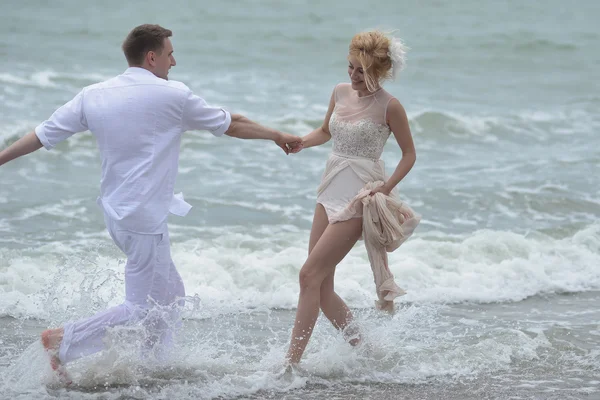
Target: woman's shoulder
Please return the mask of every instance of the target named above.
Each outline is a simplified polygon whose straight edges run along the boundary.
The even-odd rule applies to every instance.
[[[348,96],[352,90],[351,83],[342,82],[335,85],[333,92],[333,95],[336,102],[340,100],[342,100]]]
[[[402,107],[402,105],[399,99],[384,89],[383,88],[377,93],[378,97],[378,102],[384,106],[389,110],[391,107],[395,108],[399,106]]]
[[[335,92],[340,93],[347,92],[352,89],[351,86],[351,84],[346,82],[341,82],[336,85],[335,84],[334,90]]]
[[[397,99],[394,95],[389,92],[384,88],[382,87],[377,93],[378,97],[381,99],[386,100],[386,102],[388,102],[393,99]]]

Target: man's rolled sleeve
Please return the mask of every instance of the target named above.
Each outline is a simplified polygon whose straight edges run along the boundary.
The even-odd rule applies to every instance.
[[[210,132],[215,136],[222,136],[228,129],[231,123],[231,116],[229,112],[222,108],[209,106],[203,98],[190,93],[186,102],[183,113],[183,130],[205,130]]]
[[[37,126],[34,131],[44,148],[48,150],[52,149],[54,147],[49,141],[45,134],[44,125],[44,124],[49,121],[45,121],[45,122]]]
[[[83,90],[70,101],[54,112],[50,118],[39,125],[35,129],[35,133],[38,138],[44,147],[49,150],[53,148],[58,143],[68,138],[74,134],[88,130],[87,123],[83,109]]]

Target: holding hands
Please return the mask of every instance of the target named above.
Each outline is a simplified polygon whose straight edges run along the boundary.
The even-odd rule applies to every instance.
[[[295,154],[301,151],[304,147],[304,143],[302,139],[300,139],[300,142],[295,143],[295,145],[296,146],[290,147],[290,153]]]
[[[297,136],[281,132],[280,131],[278,136],[275,140],[275,143],[287,154],[294,153],[298,153],[303,147],[302,138]]]

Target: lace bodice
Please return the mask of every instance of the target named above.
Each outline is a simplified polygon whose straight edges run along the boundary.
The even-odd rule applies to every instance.
[[[329,122],[329,127],[333,142],[333,152],[342,155],[375,159],[379,159],[383,151],[384,146],[391,132],[386,122],[386,112],[389,102],[393,97],[384,90],[380,89],[371,95],[360,97],[350,84],[338,84],[334,90],[335,107]]]
[[[368,119],[364,119],[354,122],[342,121],[334,112],[331,117],[329,127],[333,141],[333,151],[337,154],[375,159],[379,159],[383,151],[384,146],[390,134],[389,126],[376,123]]]

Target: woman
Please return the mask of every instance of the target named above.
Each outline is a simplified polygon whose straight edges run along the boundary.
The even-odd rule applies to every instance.
[[[334,278],[336,266],[346,255],[362,235],[365,239],[377,286],[379,309],[393,311],[393,298],[405,293],[395,283],[387,265],[386,250],[392,251],[409,236],[418,223],[419,217],[408,207],[400,202],[391,191],[407,174],[415,163],[416,155],[406,113],[400,102],[381,87],[382,81],[392,77],[403,67],[405,50],[401,42],[378,31],[356,34],[349,45],[348,70],[351,83],[338,84],[333,91],[323,125],[303,138],[302,145],[291,152],[324,144],[333,137],[333,150],[328,161],[318,193],[317,201],[309,243],[309,255],[300,272],[300,292],[297,313],[287,357],[288,363],[294,365],[299,363],[318,317],[320,308],[336,328],[343,331],[352,320],[351,311],[334,290]],[[385,144],[392,131],[402,151],[402,157],[393,174],[386,181],[383,163],[380,159]],[[391,232],[392,240],[372,240],[382,234],[380,223],[387,214],[387,226],[394,225],[396,230]],[[356,345],[360,339],[356,336],[347,335],[351,344]],[[373,215],[384,208],[386,215]],[[363,222],[363,208],[366,214]]]

